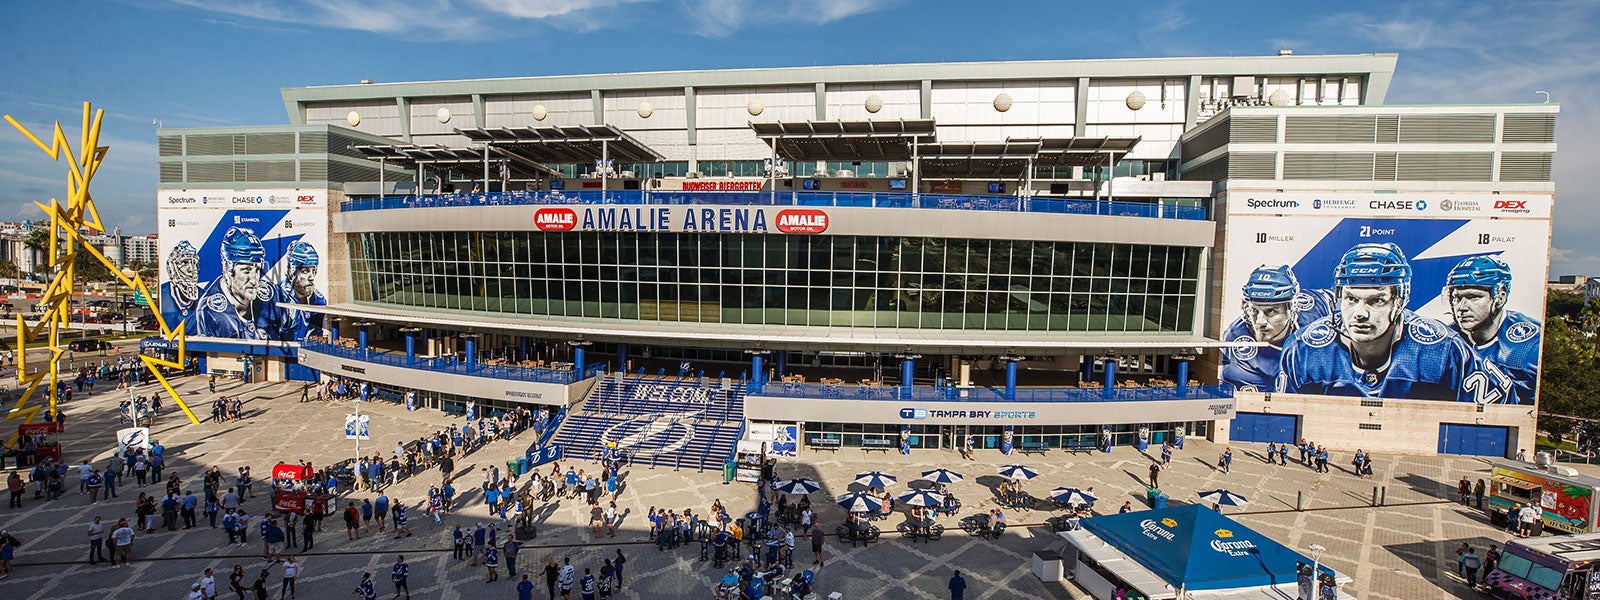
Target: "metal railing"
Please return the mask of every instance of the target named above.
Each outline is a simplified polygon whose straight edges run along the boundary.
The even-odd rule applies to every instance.
[[[927,402],[1116,402],[1221,399],[1233,399],[1234,387],[1228,384],[1189,386],[1127,387],[1105,388],[1017,388],[1013,398],[1008,397],[1004,389],[987,387],[969,388],[914,386],[907,391],[905,387],[799,383],[767,383],[758,391],[754,385],[747,386],[747,395],[756,396],[814,399],[882,400]]]
[[[1148,202],[1038,196],[1033,197],[936,194],[911,194],[903,192],[702,191],[580,190],[570,191],[558,190],[404,196],[351,200],[341,203],[342,212],[392,209],[507,206],[634,205],[776,206],[935,209],[1119,216],[1189,220],[1207,220],[1207,209],[1200,206],[1181,206]]]
[[[528,367],[509,365],[488,365],[481,363],[468,363],[448,358],[409,357],[403,353],[390,352],[369,348],[365,350],[318,341],[306,340],[299,346],[304,350],[370,363],[438,372],[519,381],[559,384],[571,384],[581,380],[571,369],[559,369]],[[585,368],[586,378],[605,370],[607,363],[598,363]]]

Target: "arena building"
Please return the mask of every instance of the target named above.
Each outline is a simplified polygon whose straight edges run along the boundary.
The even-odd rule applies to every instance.
[[[764,440],[775,453],[813,447],[1055,449],[1095,451],[1200,437],[1281,442],[1305,437],[1338,449],[1507,455],[1532,444],[1550,224],[1556,104],[1384,106],[1397,55],[1294,56],[878,65],[610,74],[284,88],[289,125],[159,131],[163,313],[186,327],[208,370],[264,379],[342,380],[376,398],[474,415],[537,404],[563,420],[557,437],[571,456],[590,456],[608,439],[651,461],[703,468],[722,465],[737,439]]]

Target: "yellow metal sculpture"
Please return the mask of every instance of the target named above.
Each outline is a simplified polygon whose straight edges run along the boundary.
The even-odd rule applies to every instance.
[[[79,253],[87,253],[103,264],[126,285],[149,298],[156,298],[140,275],[128,278],[100,252],[85,241],[83,229],[103,234],[104,228],[90,193],[90,185],[109,148],[98,144],[104,110],[94,110],[87,101],[83,106],[81,141],[75,153],[58,120],[55,125],[51,143],[47,144],[8,114],[3,118],[55,161],[65,156],[69,166],[66,204],[51,198],[49,205],[36,203],[50,217],[49,266],[54,274],[40,301],[48,307],[36,325],[28,326],[19,314],[17,321],[17,375],[19,384],[26,386],[20,398],[7,415],[5,421],[21,419],[23,423],[32,422],[44,406],[30,405],[48,374],[48,384],[45,389],[50,420],[58,422],[58,394],[60,378],[60,360],[65,349],[60,340],[61,330],[70,326],[70,301],[75,289],[74,265]],[[183,368],[186,357],[185,336],[182,323],[175,329],[169,327],[157,309],[154,313],[164,339],[177,342],[178,354],[176,362],[140,354],[139,358],[193,423],[198,424],[198,419],[157,367]],[[39,347],[42,338],[50,352],[48,371],[29,375],[26,357],[29,346]],[[3,447],[11,447],[17,440],[14,432]]]

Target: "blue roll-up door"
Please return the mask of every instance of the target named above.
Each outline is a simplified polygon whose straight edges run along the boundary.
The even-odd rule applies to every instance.
[[[315,382],[319,381],[319,372],[315,369],[296,363],[291,362],[286,364],[286,378],[291,381],[300,381]]]
[[[1238,412],[1231,422],[1230,439],[1239,442],[1294,442],[1298,431],[1299,416],[1261,413]]]
[[[1508,457],[1509,435],[1509,427],[1466,424],[1440,423],[1437,453],[1476,456],[1489,456],[1503,458]]]

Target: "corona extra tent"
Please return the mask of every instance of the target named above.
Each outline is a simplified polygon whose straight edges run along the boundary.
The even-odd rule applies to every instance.
[[[1313,560],[1202,505],[1187,505],[1165,509],[1134,512],[1083,519],[1081,528],[1059,534],[1077,551],[1067,566],[1075,575],[1075,581],[1096,598],[1112,598],[1118,588],[1152,599],[1235,600],[1298,598],[1310,594],[1310,580],[1300,583],[1300,573],[1308,573]],[[1319,570],[1339,585],[1352,580],[1323,566]],[[1352,598],[1335,590],[1333,597],[1324,592],[1323,598]]]

